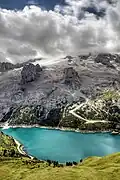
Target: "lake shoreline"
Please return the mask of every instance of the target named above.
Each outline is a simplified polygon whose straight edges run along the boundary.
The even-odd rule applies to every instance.
[[[33,159],[35,158],[27,153],[29,152],[24,151],[24,145],[12,136],[10,136],[14,141],[17,147],[18,152],[23,156],[27,157],[31,159]],[[8,134],[8,136],[9,136],[9,135]]]
[[[111,133],[113,135],[120,135],[120,132],[116,130],[112,129],[108,130],[102,130],[104,131],[100,130],[97,131],[93,130],[95,131],[91,130],[93,131],[87,130],[83,130],[71,128],[59,127],[44,126],[41,126],[37,124],[33,125],[26,125],[22,124],[24,125],[18,125],[3,127],[5,126],[0,126],[0,127],[5,129],[12,128],[38,128],[52,130],[66,131],[67,133],[67,131],[70,132],[71,131],[72,132],[76,132],[84,134],[86,133],[87,134],[102,133]]]
[[[120,133],[116,131],[111,130],[109,131],[81,131],[77,129],[64,128],[60,128],[56,127],[57,128],[51,127],[42,126],[36,125],[30,126],[26,125],[28,126],[24,125],[21,125],[17,126],[9,126],[5,128],[4,126],[3,129],[1,129],[2,132],[6,134],[4,131],[5,129],[14,128],[38,128],[38,129],[41,128],[39,129],[54,130],[62,131],[71,132],[77,132],[83,134],[92,134],[101,133],[105,134],[103,133],[108,133],[112,135],[120,135]],[[38,159],[38,160],[46,162],[46,160],[36,158],[36,157],[29,154],[27,150],[26,150],[24,145],[18,140],[12,136],[11,136],[13,139],[16,145],[18,150],[21,155],[29,158],[32,160],[34,159]],[[62,164],[64,164],[63,162]]]

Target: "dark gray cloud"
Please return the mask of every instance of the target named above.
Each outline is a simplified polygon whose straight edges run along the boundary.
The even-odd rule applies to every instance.
[[[119,52],[120,50],[120,2],[118,2],[113,5],[111,5],[108,1],[104,0],[66,0],[67,5],[63,6],[56,6],[54,11],[48,11],[40,9],[40,7],[34,6],[26,7],[22,10],[16,11],[10,10],[0,9],[0,61],[10,61],[15,63],[39,56],[56,56],[88,52],[100,52],[102,51]],[[100,12],[102,8],[105,10],[105,14],[98,19],[96,18],[96,14],[83,9],[91,7],[91,1],[98,12]],[[81,19],[78,18],[81,12]],[[60,13],[62,10],[62,14]]]

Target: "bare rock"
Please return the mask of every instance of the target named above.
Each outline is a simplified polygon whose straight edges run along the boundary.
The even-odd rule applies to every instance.
[[[115,56],[114,54],[114,59],[116,63],[120,63],[120,57],[117,53]]]
[[[74,59],[73,58],[72,56],[67,56],[63,59],[68,59],[68,62],[70,62]]]
[[[40,71],[41,73],[42,69],[39,65],[38,63],[36,66],[30,63],[26,65],[25,65],[22,70],[21,72],[22,84],[25,84],[33,81],[36,80],[37,76],[38,77]]]
[[[0,61],[0,72],[3,72],[8,71],[14,69],[15,65],[11,63],[7,62],[3,62],[1,63]]]
[[[36,66],[36,72],[38,73],[42,71],[42,69],[38,63]]]
[[[83,60],[87,60],[88,58],[91,54],[87,55],[79,55],[78,57]]]
[[[110,61],[114,60],[115,57],[111,54],[105,54],[107,53],[104,54],[100,53],[102,54],[98,54],[98,55],[95,59],[96,64],[97,63],[100,63],[107,66],[107,67],[114,68],[115,68],[111,63]]]
[[[79,73],[75,71],[73,67],[68,67],[70,68],[65,68],[64,71],[64,83],[67,85],[71,86],[72,88],[77,87],[79,87],[81,85],[80,78],[78,74]]]

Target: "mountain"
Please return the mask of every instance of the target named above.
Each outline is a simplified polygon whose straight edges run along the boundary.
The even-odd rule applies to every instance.
[[[12,68],[7,68],[3,71],[1,71],[0,78],[0,114],[1,124],[6,122],[10,125],[35,125],[35,124],[47,126],[77,128],[81,130],[106,130],[115,129],[120,127],[119,123],[120,117],[120,91],[119,93],[120,85],[120,54],[96,54],[94,55],[90,54],[88,55],[79,55],[75,57],[69,56],[59,59],[54,60],[50,59],[39,59],[31,60],[27,62],[20,65],[16,69],[16,65],[12,66]]]

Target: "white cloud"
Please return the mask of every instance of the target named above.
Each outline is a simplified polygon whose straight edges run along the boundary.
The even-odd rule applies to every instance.
[[[60,12],[64,14],[67,14],[78,17],[82,14],[81,13],[83,14],[84,12],[84,8],[93,7],[98,11],[99,11],[103,8],[106,8],[104,9],[108,8],[109,4],[107,0],[67,0],[65,1],[67,5],[63,6],[59,5],[55,6],[55,11]]]
[[[30,5],[38,5],[39,4],[38,1],[34,0],[28,0],[27,4]]]
[[[39,7],[35,6],[26,7],[22,10],[17,11],[2,9],[0,9],[0,61],[4,61],[7,60],[16,63],[22,61],[28,60],[29,58],[36,57],[39,53],[42,56],[55,56],[88,52],[92,52],[111,51],[111,52],[120,51],[120,5],[119,1],[116,5],[112,6],[105,0],[65,0],[69,4],[66,6],[56,6],[54,11],[43,10]],[[82,8],[92,6],[91,2],[98,10],[102,8],[106,8],[106,14],[104,17],[97,19],[95,15],[84,11]],[[79,15],[81,15],[81,20],[78,19]],[[63,14],[59,13],[62,12]]]

